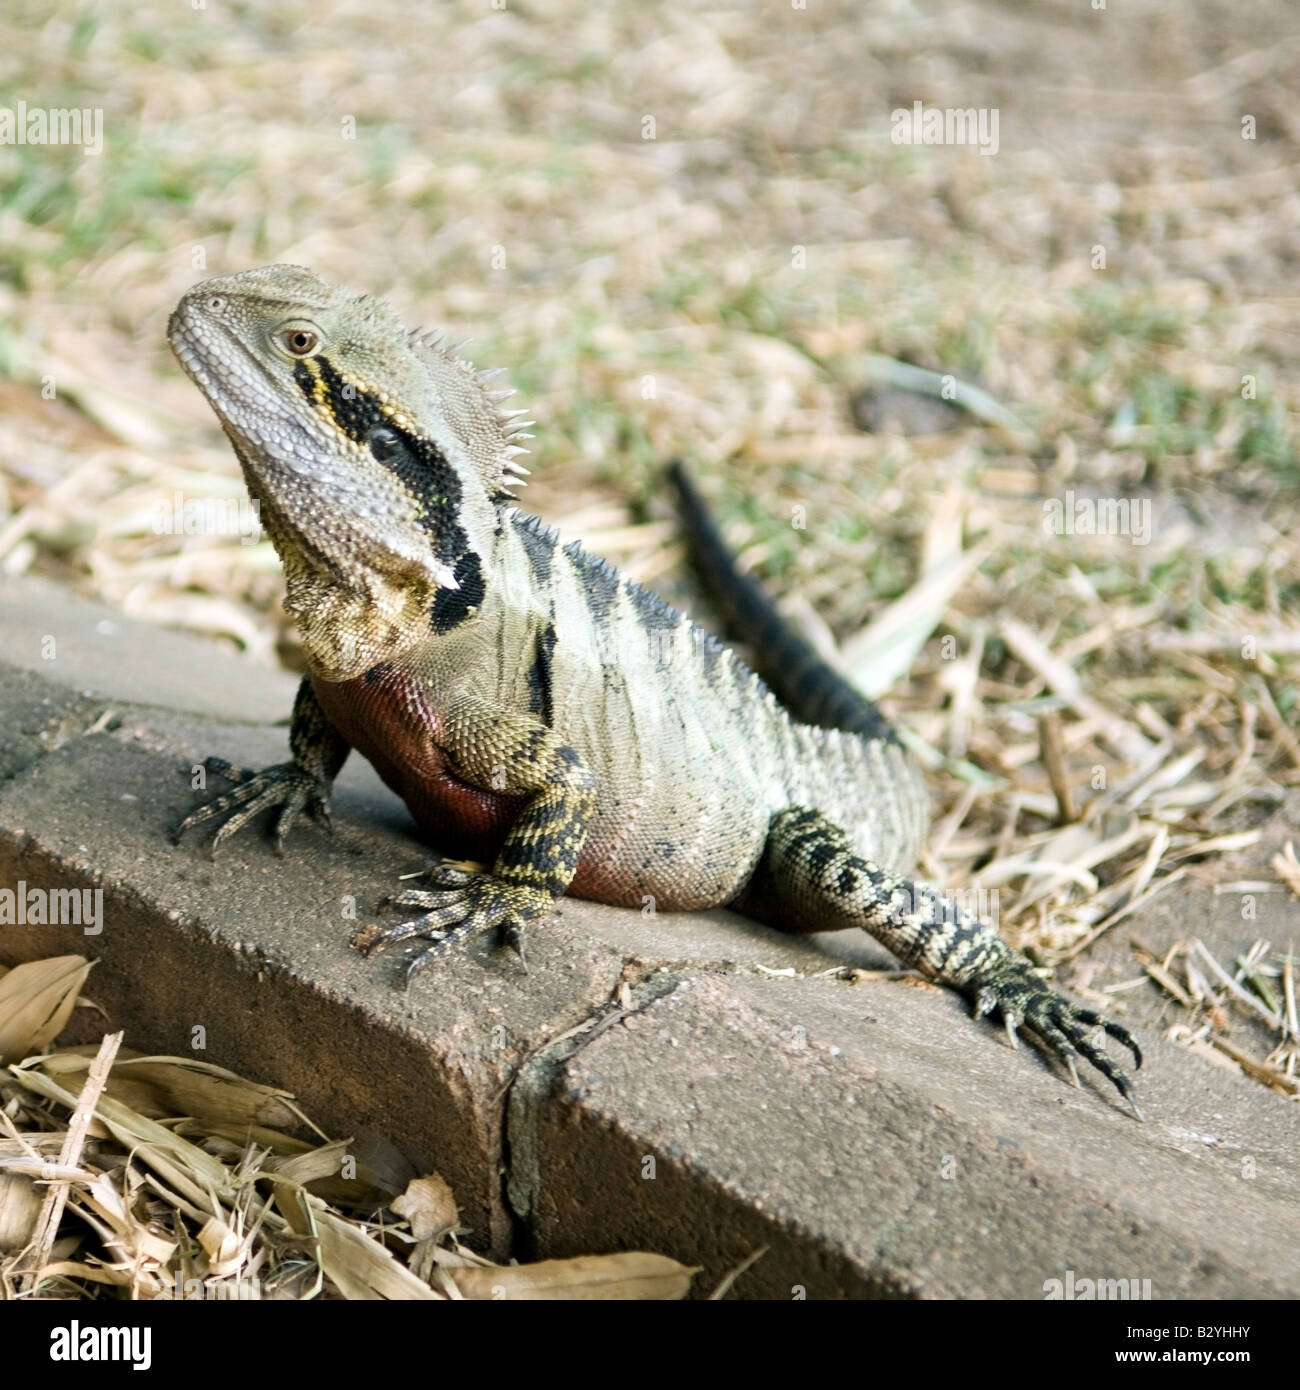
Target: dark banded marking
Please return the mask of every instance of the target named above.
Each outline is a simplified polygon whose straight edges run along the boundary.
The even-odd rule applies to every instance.
[[[433,537],[435,557],[448,563],[458,560],[468,549],[468,538],[459,521],[462,498],[461,479],[435,442],[398,425],[375,393],[346,380],[323,355],[297,361],[293,377],[306,397],[329,415],[340,430],[356,443],[371,449],[373,458],[396,477],[416,503],[420,526]]]
[[[536,517],[516,513],[510,518],[528,559],[536,584],[540,590],[546,590],[550,583],[552,568],[552,559],[558,544],[558,535]]]
[[[583,550],[577,541],[564,547],[564,553],[570,560],[577,580],[584,593],[590,615],[596,624],[602,629],[607,626],[621,579],[619,572],[607,562]]]
[[[430,612],[432,631],[440,635],[450,631],[471,617],[482,604],[486,590],[481,563],[476,552],[468,549],[455,564],[454,576],[458,585],[456,589],[440,588],[435,596]]]
[[[752,649],[773,691],[790,712],[806,722],[896,744],[899,737],[876,705],[828,664],[812,646],[794,632],[761,586],[751,576],[737,572],[732,556],[696,487],[679,463],[672,464],[667,473],[679,496],[683,522],[690,540],[691,555],[731,627]]]
[[[549,622],[537,632],[534,659],[527,676],[529,695],[529,712],[535,715],[549,728],[553,723],[552,690],[552,657],[556,642],[556,631],[553,623]]]
[[[635,614],[642,627],[648,632],[671,630],[684,621],[681,613],[655,593],[632,581],[626,581],[626,593]]]

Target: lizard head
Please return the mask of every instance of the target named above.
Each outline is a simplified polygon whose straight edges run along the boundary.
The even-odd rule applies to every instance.
[[[519,412],[503,412],[480,374],[432,335],[409,334],[388,305],[341,290],[300,266],[275,265],[202,282],[184,295],[169,321],[168,339],[183,367],[207,397],[240,459],[248,485],[294,589],[329,582],[372,592],[384,585],[424,601],[440,590],[483,590],[479,563],[508,487],[522,479]]]

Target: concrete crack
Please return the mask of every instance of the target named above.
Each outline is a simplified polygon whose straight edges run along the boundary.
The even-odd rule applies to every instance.
[[[518,1259],[532,1255],[532,1218],[541,1189],[538,1131],[542,1107],[550,1097],[557,1074],[565,1063],[613,1026],[641,1012],[678,987],[687,974],[657,964],[642,968],[629,960],[608,999],[578,1023],[538,1047],[526,1057],[504,1089],[505,1110],[502,1128],[500,1165],[506,1207],[514,1227],[513,1252]]]

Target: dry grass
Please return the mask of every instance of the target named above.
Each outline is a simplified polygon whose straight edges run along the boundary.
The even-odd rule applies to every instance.
[[[412,24],[410,5],[367,2],[195,11],[157,4],[50,19],[35,3],[0,22],[10,91],[32,102],[104,106],[106,153],[0,148],[0,566],[56,575],[136,616],[222,635],[262,661],[299,659],[281,612],[275,555],[229,538],[153,536],[149,520],[160,497],[239,496],[238,471],[202,402],[164,352],[164,316],[196,275],[286,259],[394,299],[411,322],[445,321],[479,361],[506,364],[542,423],[527,504],[632,572],[681,596],[679,554],[657,476],[664,458],[684,453],[703,477],[736,546],[810,628],[915,732],[941,802],[926,866],[944,881],[1000,889],[1002,928],[1050,961],[1069,958],[1142,902],[1242,846],[1300,778],[1300,539],[1297,466],[1300,142],[1290,84],[1298,51],[1284,0],[1089,10],[1073,3],[768,7],[445,6]],[[972,424],[935,438],[857,432],[849,397],[892,361],[976,382],[1024,427]],[[889,111],[916,101],[1000,109],[999,154],[891,145]],[[1151,539],[1045,533],[1045,501],[1149,498]],[[1278,1054],[1262,1061],[1294,1079],[1294,1016]],[[1269,892],[1296,892],[1286,865],[1262,870]],[[1286,956],[1261,962],[1280,981]]]
[[[328,1140],[295,1106],[290,1095],[193,1058],[140,1056],[122,1048],[122,1033],[107,1035],[98,1048],[47,1049],[79,1000],[91,963],[72,955],[0,970],[0,1064],[21,1057],[0,1074],[0,1297],[226,1300],[378,1299],[439,1300],[681,1299],[696,1271],[655,1253],[632,1251],[518,1265],[495,1265],[459,1243],[459,1214],[452,1191],[438,1174],[417,1176],[391,1145]]]

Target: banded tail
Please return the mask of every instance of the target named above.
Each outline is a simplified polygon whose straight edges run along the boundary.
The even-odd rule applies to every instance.
[[[794,631],[765,591],[753,578],[738,571],[730,552],[699,493],[679,460],[669,464],[667,475],[678,495],[681,515],[693,561],[734,637],[750,645],[759,673],[788,710],[805,723],[898,744],[896,732],[875,704],[827,663],[814,647]]]

